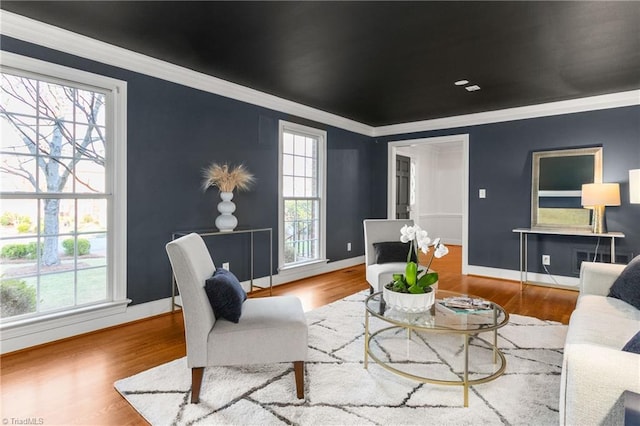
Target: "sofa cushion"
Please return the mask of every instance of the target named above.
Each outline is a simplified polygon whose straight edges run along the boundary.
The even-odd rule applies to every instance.
[[[576,309],[585,309],[595,313],[608,315],[640,321],[640,311],[631,305],[622,300],[610,297],[600,296],[587,294],[579,297],[577,302]]]
[[[222,268],[217,268],[213,276],[206,280],[205,286],[205,290],[213,310],[216,319],[223,318],[234,323],[238,323],[242,312],[242,305],[247,297],[246,293],[233,273]]]
[[[604,314],[591,309],[577,309],[572,313],[569,324],[566,340],[566,344],[591,344],[599,346],[608,347],[612,349],[619,350],[638,332],[638,320],[625,318],[618,315],[614,315]]]
[[[634,335],[625,345],[622,349],[623,351],[630,352],[638,354],[640,354],[640,331]]]
[[[401,273],[405,274],[406,262],[395,262],[397,263],[375,264],[367,266],[366,271],[366,280],[370,283],[377,283],[379,288],[376,291],[382,291],[382,286],[392,281],[393,281],[393,274]]]
[[[640,255],[638,255],[628,264],[610,288],[609,296],[622,300],[632,305],[638,309],[640,309]]]
[[[207,356],[209,365],[227,365],[250,364],[256,362],[256,352],[259,352],[260,363],[295,361],[306,360],[308,351],[308,323],[299,298],[292,296],[274,296],[247,299],[243,306],[243,314],[237,325],[226,321],[218,321],[209,334]],[[269,345],[261,344],[262,341],[268,341]]]
[[[380,264],[400,262],[407,262],[408,254],[411,245],[407,243],[403,243],[399,241],[394,241],[392,242],[379,242],[373,244],[375,252],[375,263]],[[417,255],[414,250],[410,259],[417,263]]]

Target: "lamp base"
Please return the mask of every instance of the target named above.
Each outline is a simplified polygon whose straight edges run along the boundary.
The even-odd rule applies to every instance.
[[[592,227],[593,233],[601,234],[608,232],[606,224],[605,212],[605,208],[604,204],[599,206],[593,206],[593,229]]]

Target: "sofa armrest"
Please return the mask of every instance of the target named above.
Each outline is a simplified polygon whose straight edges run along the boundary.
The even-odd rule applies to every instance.
[[[624,403],[622,395],[626,389],[640,394],[640,355],[606,347],[589,344],[570,344],[565,349],[563,364],[560,401],[560,425],[614,424],[623,424],[624,414]]]
[[[625,267],[625,265],[606,263],[583,262],[581,266],[580,277],[580,294],[590,294],[603,296],[607,296],[610,288],[616,279]]]

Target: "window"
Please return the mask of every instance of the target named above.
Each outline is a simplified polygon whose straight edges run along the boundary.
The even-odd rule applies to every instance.
[[[115,170],[124,170],[127,164],[123,161],[126,151],[124,132],[124,83],[103,77],[14,55],[3,57],[0,97],[0,194],[2,198],[0,213],[1,321],[3,325],[46,317],[124,301],[126,288],[124,248],[125,210],[125,175]]]
[[[317,129],[281,121],[279,134],[280,144],[279,162],[280,166],[279,215],[279,261],[281,269],[304,265],[325,260],[325,172],[326,132]]]

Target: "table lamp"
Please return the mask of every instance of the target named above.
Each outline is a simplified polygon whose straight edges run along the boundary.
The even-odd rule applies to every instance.
[[[582,185],[582,206],[593,209],[593,232],[598,234],[607,233],[605,214],[605,206],[620,206],[620,192],[618,183],[592,183]]]
[[[630,199],[630,203],[636,204],[640,204],[640,169],[634,169],[629,171],[629,181]]]

